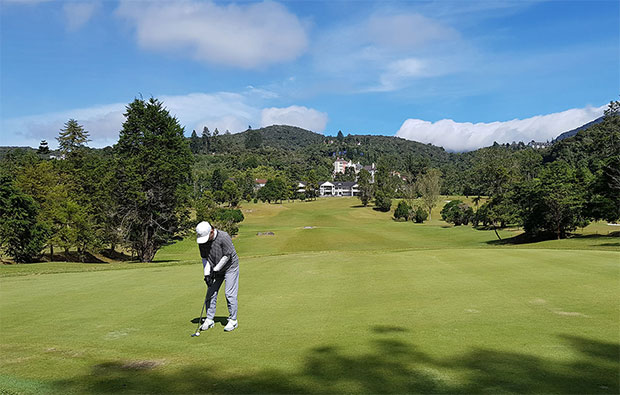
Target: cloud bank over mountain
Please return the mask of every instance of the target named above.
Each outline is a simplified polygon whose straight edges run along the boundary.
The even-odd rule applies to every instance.
[[[417,119],[407,119],[396,133],[398,137],[444,147],[446,150],[459,152],[472,150],[491,145],[495,142],[501,143],[540,141],[552,140],[564,132],[576,128],[601,116],[607,106],[589,107],[569,110],[545,115],[539,115],[525,119],[517,119],[487,123],[457,122],[451,119],[444,119],[434,122]]]

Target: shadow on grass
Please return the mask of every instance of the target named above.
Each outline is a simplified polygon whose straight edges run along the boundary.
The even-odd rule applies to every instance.
[[[228,317],[221,316],[217,316],[213,318],[216,323],[219,323],[224,326],[228,323]],[[196,317],[191,320],[191,323],[198,324],[200,321],[200,317]],[[205,317],[202,317],[202,318],[204,322]]]
[[[552,235],[545,237],[533,238],[523,233],[512,237],[499,240],[498,239],[487,241],[486,244],[491,245],[510,245],[531,244],[545,241],[556,240],[556,238]],[[571,234],[563,240],[570,239],[583,239],[588,240],[592,239],[597,240],[603,239],[614,240],[620,237],[620,232],[614,232],[606,235],[598,234],[589,234],[585,235],[577,234]],[[620,246],[620,242],[599,244],[593,246]]]
[[[90,374],[52,383],[54,388],[62,392],[93,393],[124,392],[139,393],[340,393],[344,392],[369,393],[500,393],[505,392],[526,393],[617,393],[620,389],[618,372],[619,366],[619,345],[573,336],[559,336],[574,352],[574,359],[563,361],[520,353],[477,348],[461,355],[437,358],[422,352],[415,346],[394,338],[381,329],[381,334],[370,343],[371,351],[355,355],[331,345],[316,347],[307,351],[302,364],[296,370],[284,371],[269,369],[248,373],[228,374],[214,361],[192,364],[177,370],[163,371],[158,361],[100,361],[93,366]]]

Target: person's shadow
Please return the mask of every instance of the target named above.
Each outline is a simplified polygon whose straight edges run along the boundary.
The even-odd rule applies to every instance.
[[[220,324],[223,326],[225,326],[226,325],[228,321],[228,317],[222,316],[217,316],[213,318],[215,322]],[[201,322],[200,320],[201,318],[201,317],[196,317],[191,320],[191,323],[198,324],[199,322],[200,321],[200,323],[204,322],[205,317],[203,317]]]

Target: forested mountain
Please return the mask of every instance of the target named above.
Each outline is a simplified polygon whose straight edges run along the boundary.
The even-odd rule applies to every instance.
[[[603,115],[600,117],[579,127],[562,133],[554,140],[555,142],[560,141],[567,138],[575,136],[579,131],[585,130],[595,125],[601,123],[604,119]]]
[[[243,132],[235,134],[226,134],[221,137],[225,146],[238,148],[242,148],[246,147],[246,141],[258,133],[260,134],[260,140],[256,140],[265,147],[268,147],[291,150],[298,150],[313,144],[319,144],[323,142],[325,136],[298,127],[285,125],[274,125],[258,129],[249,129]]]

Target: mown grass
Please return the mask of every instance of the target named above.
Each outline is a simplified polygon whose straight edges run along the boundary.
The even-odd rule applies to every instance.
[[[204,290],[196,245],[192,238],[164,248],[155,258],[161,263],[84,264],[54,263],[2,267],[0,312],[2,339],[1,345],[0,388],[9,393],[92,393],[115,392],[144,393],[257,393],[424,392],[455,393],[503,392],[522,393],[619,393],[620,314],[619,309],[620,251],[612,237],[581,238],[524,245],[496,245],[493,231],[479,231],[466,227],[450,227],[436,219],[425,225],[393,222],[387,214],[358,206],[355,199],[323,199],[315,202],[244,206],[246,218],[235,241],[241,260],[239,329],[224,334],[225,300],[218,304],[218,326],[195,339],[189,336],[195,329]],[[60,269],[57,274],[45,274],[45,264]],[[16,267],[27,267],[30,272],[10,272]],[[270,230],[275,236],[256,236]]]

